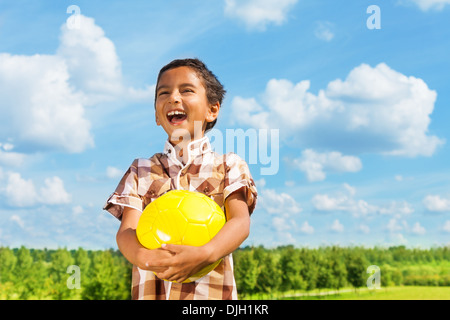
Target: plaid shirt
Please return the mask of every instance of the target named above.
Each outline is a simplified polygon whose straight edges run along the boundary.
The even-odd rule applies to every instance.
[[[236,190],[244,188],[249,212],[252,213],[256,203],[257,191],[246,162],[234,153],[220,155],[212,151],[209,138],[205,136],[188,144],[189,156],[186,166],[177,159],[175,150],[168,140],[162,153],[157,153],[149,159],[136,159],[125,174],[114,192],[107,201],[104,208],[121,221],[124,206],[129,207],[142,211],[151,202],[169,190],[180,189],[202,192],[212,198],[224,210],[224,200]],[[225,256],[219,265],[211,272],[197,281],[189,283],[173,283],[157,278],[152,271],[143,270],[133,265],[132,273],[132,299],[164,300],[169,299],[218,299],[222,300],[237,299],[237,291],[234,277],[232,255]]]

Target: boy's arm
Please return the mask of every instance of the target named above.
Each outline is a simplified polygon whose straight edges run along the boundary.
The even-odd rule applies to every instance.
[[[157,272],[158,277],[172,281],[181,282],[185,280],[190,276],[201,270],[201,269],[227,255],[237,249],[248,236],[250,227],[250,217],[248,209],[242,190],[232,193],[226,200],[225,205],[227,217],[227,221],[223,227],[210,242],[200,247],[177,245],[165,245],[164,249],[176,254],[171,257],[159,261],[156,265],[164,266],[168,266],[167,270],[162,272]]]
[[[167,258],[171,256],[171,253],[161,249],[150,250],[142,246],[139,242],[136,236],[136,228],[138,224],[140,213],[138,210],[126,207],[124,209],[120,226],[116,236],[116,240],[120,251],[130,263],[139,267],[138,268],[159,272],[166,270],[166,267],[158,267],[154,265],[155,261],[158,261],[163,258]]]

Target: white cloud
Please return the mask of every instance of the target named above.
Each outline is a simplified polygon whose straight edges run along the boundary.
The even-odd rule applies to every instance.
[[[288,12],[296,4],[298,0],[225,0],[225,15],[229,17],[236,18],[244,22],[248,29],[255,30],[264,31],[269,23],[270,24],[281,25],[286,21]]]
[[[273,217],[272,222],[273,225],[277,232],[283,232],[287,231],[291,229],[291,227],[286,221],[283,217]]]
[[[370,228],[366,225],[362,224],[358,226],[358,231],[365,234],[369,234],[370,232]]]
[[[255,183],[258,188],[263,188],[266,184],[266,180],[264,178],[260,178],[262,179],[255,180]]]
[[[408,176],[404,177],[406,176],[399,175],[395,175],[394,178],[395,180],[399,182],[410,181],[414,180],[414,177]]]
[[[0,143],[0,147],[4,150],[7,151],[11,151],[14,147],[14,145],[10,143],[6,142],[8,143]]]
[[[62,58],[65,62],[71,78],[70,82],[78,89],[95,101],[99,99],[102,100],[111,98],[111,96],[121,95],[124,90],[122,83],[121,66],[113,42],[105,36],[104,30],[96,25],[94,19],[79,14],[79,28],[69,28],[65,22],[61,28],[60,45],[57,51],[57,56]]]
[[[449,212],[450,210],[450,199],[444,198],[438,195],[428,195],[423,199],[423,203],[426,208],[428,211],[437,212]]]
[[[333,28],[333,24],[327,21],[320,21],[316,23],[316,27],[314,33],[317,38],[328,42],[332,40],[334,38],[334,34],[332,30]]]
[[[270,127],[269,123],[270,123],[269,119],[270,113],[264,110],[264,108],[253,98],[244,99],[244,98],[237,96],[232,99],[232,108],[234,113],[242,115],[240,117],[236,117],[234,121],[247,124],[253,127],[262,128],[266,129]]]
[[[290,187],[294,187],[296,185],[295,181],[289,180],[288,180],[284,182],[285,186]]]
[[[72,211],[74,215],[78,215],[84,213],[84,208],[80,205],[76,205],[78,206],[74,206],[72,209]]]
[[[347,206],[346,205],[349,201],[348,197],[344,196],[338,197],[330,197],[329,195],[325,194],[316,194],[311,200],[316,210],[323,211],[336,211],[347,210]]]
[[[108,178],[113,179],[119,178],[123,176],[124,173],[125,172],[115,167],[109,166],[108,166],[106,170],[106,174]]]
[[[326,175],[325,171],[338,172],[356,172],[362,169],[362,164],[359,158],[352,156],[344,156],[339,152],[318,153],[311,149],[307,149],[302,152],[302,156],[298,159],[294,159],[293,163],[302,171],[306,173],[308,181],[321,181],[325,179]]]
[[[72,197],[65,190],[63,181],[59,177],[55,176],[54,177],[45,179],[44,183],[44,187],[40,188],[40,192],[39,201],[43,203],[51,205],[60,204],[70,203]]]
[[[404,237],[402,233],[391,233],[388,238],[387,243],[387,245],[391,246],[400,245],[406,245],[408,244],[408,240]]]
[[[273,214],[293,214],[301,212],[302,210],[299,203],[290,195],[286,193],[278,193],[272,189],[263,189],[260,193],[260,199],[261,207],[265,209],[268,213]]]
[[[416,222],[413,226],[411,230],[411,232],[417,235],[424,235],[426,232],[425,228],[422,226],[421,226],[419,222]]]
[[[399,224],[398,220],[394,218],[391,218],[386,226],[386,229],[390,231],[391,233],[395,233],[395,232],[403,230],[403,227],[400,225]]]
[[[298,202],[290,195],[286,193],[279,193],[272,189],[261,189],[259,199],[260,207],[270,216],[264,219],[270,219],[272,230],[276,233],[278,238],[282,238],[286,241],[291,242],[295,241],[291,233],[297,231],[297,226],[294,217],[303,210]]]
[[[70,76],[65,63],[60,57],[47,55],[21,56],[2,53],[0,57],[0,95],[2,99],[0,110],[2,114],[0,121],[0,138],[12,138],[15,145],[22,149],[41,150],[55,149],[71,152],[79,152],[93,145],[93,139],[90,133],[90,123],[85,117],[84,107],[80,101],[80,95],[74,91],[68,82]]]
[[[6,187],[5,192],[6,199],[9,205],[17,207],[24,207],[31,206],[35,204],[38,196],[33,183],[31,179],[27,180],[23,179],[19,173],[9,173],[8,180]]]
[[[299,231],[305,234],[313,234],[314,232],[314,228],[311,226],[309,224],[306,220],[302,225],[299,230],[301,230]]]
[[[0,165],[4,165],[8,167],[14,167],[12,166],[20,167],[24,162],[26,157],[25,154],[14,152],[4,151],[0,150]]]
[[[450,0],[408,0],[411,2],[415,4],[423,11],[427,11],[431,9],[438,10],[442,10],[446,5],[450,4]]]
[[[326,89],[319,90],[317,95],[309,93],[310,83],[307,79],[296,84],[284,79],[273,79],[268,82],[265,91],[261,97],[261,103],[254,98],[233,97],[232,109],[243,115],[238,120],[241,124],[261,128],[284,128],[280,132],[283,139],[289,140],[297,136],[297,145],[315,149],[339,150],[354,154],[361,153],[378,153],[390,155],[400,155],[413,157],[418,155],[431,156],[439,145],[444,144],[444,140],[429,134],[430,116],[433,110],[437,94],[421,79],[404,75],[392,69],[383,62],[374,67],[364,64],[352,69],[345,80],[338,79],[330,82]]]
[[[441,229],[445,232],[450,233],[450,220],[449,220],[445,221],[445,222],[443,226],[443,229]]]
[[[364,200],[360,199],[355,199],[356,189],[344,183],[343,187],[344,191],[339,191],[333,196],[326,194],[317,194],[312,197],[311,202],[317,211],[340,212],[349,212],[355,217],[365,216],[378,214],[381,215],[391,215],[395,217],[402,217],[411,214],[414,210],[411,204],[405,201],[393,201],[387,205],[381,206],[370,204]]]
[[[408,232],[415,235],[423,235],[426,233],[426,229],[418,222],[414,223],[412,227],[409,227],[407,221],[403,219],[399,219],[399,217],[395,217],[390,219],[385,228],[390,233],[391,237],[397,237],[400,235],[402,236],[398,238],[400,238],[404,240],[403,236],[398,232],[403,231]]]
[[[335,219],[330,228],[333,231],[338,233],[342,233],[344,230],[344,226],[340,223],[338,219]]]
[[[19,227],[23,229],[25,226],[25,225],[21,217],[17,215],[12,215],[9,220],[12,221],[13,221],[19,225]]]
[[[405,201],[393,201],[388,205],[383,207],[379,207],[377,208],[379,213],[383,215],[393,215],[398,217],[408,215],[414,212],[412,205]]]
[[[356,193],[356,188],[349,185],[350,184],[345,183],[344,182],[343,187],[350,196],[354,196]]]
[[[355,216],[363,216],[376,213],[378,209],[377,207],[369,204],[363,200],[356,200],[353,198],[356,192],[356,189],[347,184],[343,184],[343,191],[339,191],[335,196],[331,196],[327,194],[318,194],[314,195],[311,201],[316,210],[321,211],[344,211],[352,213]]]
[[[0,140],[3,146],[0,150],[0,163],[7,165],[22,161],[25,154],[43,151],[81,152],[94,146],[94,139],[91,133],[91,124],[85,113],[85,107],[104,101],[142,100],[151,101],[154,86],[148,86],[144,89],[127,88],[123,83],[120,61],[111,40],[106,37],[102,29],[96,25],[93,19],[80,15],[80,29],[68,29],[65,23],[61,26],[60,44],[55,54],[17,55],[6,53],[0,53],[0,95],[2,99],[0,103]],[[10,151],[13,144],[16,153]]]
[[[0,189],[1,193],[9,205],[15,207],[29,207],[41,204],[45,204],[52,205],[69,203],[71,201],[71,197],[65,189],[63,181],[57,176],[50,178],[44,179],[44,186],[40,188],[39,192],[37,192],[34,184],[31,178],[27,180],[21,177],[20,173],[12,172],[8,172],[6,186],[4,189]]]

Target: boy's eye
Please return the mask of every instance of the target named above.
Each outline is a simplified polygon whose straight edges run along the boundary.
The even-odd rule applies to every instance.
[[[157,95],[160,96],[166,94],[168,94],[168,92],[166,91],[162,91]]]

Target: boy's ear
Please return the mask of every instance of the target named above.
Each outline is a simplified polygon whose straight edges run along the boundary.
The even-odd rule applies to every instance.
[[[207,122],[211,122],[217,119],[219,113],[220,107],[220,103],[218,102],[216,103],[210,106],[210,107],[208,111],[207,116],[206,118]]]
[[[157,113],[155,110],[155,118],[157,126],[160,126],[161,124]]]

